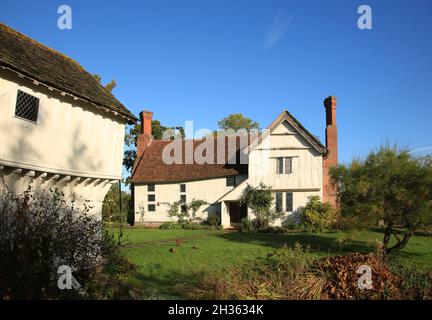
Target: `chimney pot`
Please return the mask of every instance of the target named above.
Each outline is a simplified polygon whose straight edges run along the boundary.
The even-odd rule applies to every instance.
[[[327,126],[332,125],[336,125],[336,112],[337,98],[334,96],[329,96],[324,100],[324,104],[326,111],[326,124]]]

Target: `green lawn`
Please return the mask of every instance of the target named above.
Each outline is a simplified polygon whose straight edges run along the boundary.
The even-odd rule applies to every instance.
[[[382,241],[383,234],[379,232],[364,231],[353,233],[322,233],[318,234],[304,233],[274,234],[229,232],[224,231],[129,229],[124,232],[129,243],[126,248],[128,257],[138,265],[140,273],[133,281],[160,294],[173,297],[175,283],[185,281],[189,282],[198,281],[208,274],[222,274],[227,268],[240,267],[242,263],[253,260],[265,258],[268,253],[285,245],[293,245],[298,242],[305,246],[309,246],[311,253],[318,257],[321,257],[354,251],[363,252],[369,252],[374,250],[376,241]],[[425,270],[432,268],[432,237],[425,237],[415,236],[410,241],[405,249],[395,254],[404,264]],[[334,240],[346,237],[352,238],[343,247]],[[176,238],[182,239],[181,246],[176,246]],[[175,248],[175,253],[170,253],[170,248]]]

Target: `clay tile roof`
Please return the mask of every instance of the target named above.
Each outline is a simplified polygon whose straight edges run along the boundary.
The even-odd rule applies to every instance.
[[[109,110],[120,114],[126,117],[129,122],[136,122],[137,118],[120,102],[109,92],[103,88],[96,79],[74,60],[24,35],[1,23],[0,24],[0,65],[8,68],[56,89],[70,94]]]
[[[214,164],[199,164],[194,161],[192,164],[185,164],[185,141],[192,142],[194,151],[205,140],[180,140],[175,143],[181,143],[182,153],[182,164],[165,164],[162,158],[163,150],[171,141],[153,140],[145,150],[140,159],[138,159],[132,177],[132,182],[135,184],[158,183],[169,183],[191,181],[233,176],[248,173],[248,164],[240,164],[239,158],[241,150],[240,140],[237,136],[236,143],[236,164],[228,164],[228,138],[224,139],[225,153],[225,164],[217,164],[217,152],[214,152],[215,156]],[[248,135],[248,146],[251,142],[252,138]],[[213,146],[216,150],[217,144],[216,139]]]

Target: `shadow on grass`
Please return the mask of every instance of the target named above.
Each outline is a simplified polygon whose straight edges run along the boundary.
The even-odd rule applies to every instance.
[[[414,236],[428,237],[432,237],[432,233],[429,231],[423,231],[419,230],[414,232]],[[370,232],[371,231],[384,234],[385,230],[385,228],[375,227],[370,228]],[[399,228],[395,228],[394,231],[398,234],[404,234],[405,230]]]
[[[199,287],[202,282],[209,274],[203,271],[185,272],[182,270],[171,271],[169,276],[162,277],[157,274],[157,270],[161,268],[161,264],[153,264],[152,267],[155,271],[155,273],[149,274],[140,273],[135,276],[134,280],[139,282],[147,294],[149,299],[177,300],[180,299],[189,299],[188,292],[182,285],[187,284],[188,287]]]
[[[293,246],[297,243],[300,243],[303,247],[307,247],[314,253],[318,253],[322,255],[347,253],[350,252],[355,252],[368,253],[375,250],[374,244],[366,241],[362,241],[351,239],[344,245],[340,245],[336,240],[338,238],[338,234],[329,233],[325,235],[309,233],[280,234],[260,233],[246,233],[239,232],[235,233],[218,234],[217,236],[230,241],[244,243],[257,244],[277,249],[283,247],[284,245]]]

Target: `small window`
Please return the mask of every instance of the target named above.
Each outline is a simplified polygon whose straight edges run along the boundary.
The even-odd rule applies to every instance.
[[[18,90],[16,103],[15,116],[34,122],[37,122],[38,116],[39,102],[38,98],[24,92],[20,90]]]
[[[149,204],[148,207],[148,211],[151,212],[155,212],[155,204]]]
[[[155,200],[155,195],[153,194],[148,194],[148,202],[154,202]]]
[[[181,195],[180,197],[180,201],[183,203],[186,203],[186,195]]]
[[[289,174],[292,173],[292,159],[291,157],[287,157],[286,159],[285,157],[285,174]]]
[[[292,212],[293,210],[293,194],[292,192],[288,192],[287,194],[286,192],[286,211],[288,212]]]
[[[280,158],[276,158],[276,173],[279,174],[288,174],[292,173],[292,157],[278,157]]]
[[[186,184],[180,184],[180,192],[184,193],[185,191],[186,193]]]
[[[148,188],[148,192],[154,192],[155,190],[155,185],[154,184],[150,184],[146,187]]]
[[[181,207],[181,211],[182,213],[186,213],[187,212],[187,208],[186,205],[182,205]]]
[[[283,162],[283,158],[276,158],[276,173],[279,174],[283,174],[284,167]]]
[[[281,192],[277,192],[275,195],[276,209],[277,212],[281,212],[282,210],[282,194]]]
[[[227,177],[226,180],[226,186],[229,187],[235,187],[236,185],[236,180],[234,176],[232,177]]]

